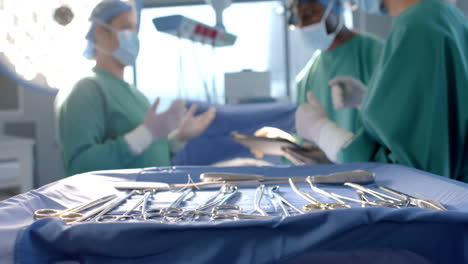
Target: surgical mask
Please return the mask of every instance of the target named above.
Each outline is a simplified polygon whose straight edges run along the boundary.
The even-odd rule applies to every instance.
[[[106,54],[110,55],[114,57],[125,66],[129,65],[133,65],[136,61],[139,51],[140,46],[138,37],[137,32],[131,30],[127,30],[117,31],[109,26],[105,24],[100,24],[104,27],[116,33],[119,44],[119,48],[112,52],[106,51],[99,47],[94,45],[96,49]]]
[[[359,0],[357,1],[358,3],[359,9],[367,13],[372,14],[380,15],[384,15],[388,14],[388,11],[382,7],[383,0]]]
[[[331,1],[328,6],[320,22],[315,24],[309,25],[300,29],[300,33],[301,37],[308,48],[315,50],[315,49],[323,51],[327,49],[332,43],[338,33],[340,32],[344,25],[343,20],[340,16],[340,21],[334,33],[328,33],[326,27],[326,20],[331,12],[332,8],[334,4],[334,1]]]

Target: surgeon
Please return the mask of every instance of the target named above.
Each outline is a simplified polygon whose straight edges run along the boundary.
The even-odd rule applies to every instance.
[[[466,102],[468,95],[468,25],[466,17],[451,3],[441,0],[370,0],[360,1],[360,8],[370,13],[389,14],[395,18],[390,35],[385,45],[382,57],[370,82],[367,86],[354,79],[336,80],[334,99],[338,107],[360,106],[363,127],[355,133],[342,127],[331,120],[326,110],[312,93],[308,93],[308,102],[300,106],[296,113],[296,128],[300,135],[317,143],[331,160],[342,162],[375,161],[405,165],[457,180],[468,182],[468,106]],[[355,100],[355,95],[362,90],[367,90],[362,101]]]
[[[336,85],[337,80],[355,79],[365,84],[369,82],[380,57],[384,41],[370,34],[351,31],[344,23],[344,8],[342,0],[292,0],[292,21],[299,30],[300,36],[308,48],[317,51],[306,66],[297,77],[297,103],[302,104],[307,101],[306,93],[312,91],[320,103],[325,109],[329,118],[339,126],[354,133],[361,124],[357,122],[358,108],[347,108],[335,109],[332,100],[330,85]],[[303,159],[303,163],[313,163],[327,160],[322,157],[322,152],[309,147],[309,151],[299,153],[293,149],[285,149],[288,159]],[[281,134],[270,128],[262,128],[256,132],[256,135],[274,137]],[[329,81],[338,76],[345,76],[339,78],[330,84]],[[255,155],[261,157],[257,150],[252,150]],[[365,91],[360,94],[361,98]]]
[[[194,104],[187,110],[183,101],[175,101],[166,112],[157,113],[159,98],[151,106],[144,95],[134,87],[123,80],[124,68],[135,63],[139,50],[139,42],[137,34],[137,16],[133,6],[126,2],[115,0],[107,0],[99,3],[92,12],[90,20],[92,25],[86,37],[89,43],[84,55],[88,58],[95,60],[96,64],[91,75],[82,79],[67,94],[60,94],[57,103],[58,126],[63,152],[64,163],[67,175],[71,175],[88,171],[170,165],[170,156],[182,148],[187,141],[201,134],[210,124],[216,115],[213,108],[195,117],[196,108]]]

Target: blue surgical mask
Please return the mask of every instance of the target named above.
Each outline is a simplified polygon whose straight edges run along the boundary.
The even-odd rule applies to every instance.
[[[306,26],[300,29],[300,35],[303,41],[309,49],[316,50],[320,50],[322,51],[327,49],[332,43],[336,36],[341,30],[343,27],[343,20],[340,16],[340,22],[336,29],[334,33],[328,33],[326,27],[326,20],[331,12],[332,8],[334,4],[334,1],[330,1],[330,2],[326,9],[320,22],[318,23]]]
[[[383,2],[383,0],[357,0],[358,6],[359,4],[359,9],[367,13],[372,14],[383,15],[387,15],[388,13],[388,11],[386,9],[382,8]]]
[[[106,51],[100,47],[93,45],[96,49],[106,54],[110,55],[114,57],[121,63],[126,66],[133,65],[136,61],[139,51],[140,45],[138,35],[136,31],[130,30],[125,30],[117,31],[108,25],[103,23],[98,23],[108,29],[116,33],[117,38],[119,43],[119,47],[113,52]]]
[[[117,36],[119,43],[119,48],[111,54],[124,65],[133,65],[136,61],[137,57],[139,53],[139,41],[137,33],[134,31],[128,30],[123,31],[118,31]]]

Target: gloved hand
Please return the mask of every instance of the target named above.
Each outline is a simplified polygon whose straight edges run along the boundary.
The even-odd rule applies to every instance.
[[[284,156],[295,165],[318,164],[332,163],[327,157],[325,153],[319,148],[314,146],[310,146],[303,149],[291,148],[283,148]]]
[[[328,159],[334,162],[336,161],[337,154],[343,146],[344,146],[355,136],[351,132],[337,126],[334,122],[330,120],[325,110],[312,93],[307,92],[308,103],[300,105],[296,113],[296,129],[299,135],[310,141],[314,141],[323,151],[326,155]]]
[[[311,141],[317,142],[319,139],[322,127],[328,122],[330,122],[328,115],[326,111],[313,94],[312,92],[308,92],[307,95],[308,103],[301,104],[298,108],[295,115],[296,130],[299,136]]]
[[[194,115],[197,109],[197,105],[193,104],[190,108],[185,114],[181,120],[177,128],[176,133],[176,137],[180,142],[184,142],[192,139],[198,136],[205,131],[207,127],[211,124],[214,119],[216,115],[216,110],[213,106],[205,112],[197,116]]]
[[[157,140],[168,136],[171,132],[177,128],[181,121],[186,111],[185,101],[181,100],[177,100],[172,103],[169,109],[164,112],[160,114],[156,113],[160,100],[158,97],[150,108],[145,117],[144,124],[151,134],[153,140]]]
[[[352,77],[348,76],[338,76],[328,82],[331,87],[332,101],[335,109],[351,108],[356,107],[360,107],[364,94],[367,90],[367,87],[360,81]]]

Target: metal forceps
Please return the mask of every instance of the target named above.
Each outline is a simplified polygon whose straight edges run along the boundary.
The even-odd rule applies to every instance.
[[[410,204],[414,206],[416,206],[420,208],[427,209],[442,211],[446,211],[447,209],[440,203],[434,200],[430,199],[420,199],[404,193],[395,190],[388,187],[376,185],[376,187],[382,190],[392,194],[405,200]]]
[[[356,192],[361,199],[362,200],[367,200],[367,204],[375,206],[384,207],[399,208],[402,206],[406,207],[409,203],[406,201],[404,201],[370,189],[358,184],[348,182],[348,183],[343,184],[345,185],[353,188],[360,192]],[[363,194],[368,194],[376,198],[378,199],[376,200],[370,201],[370,199],[365,195]]]
[[[114,194],[111,195],[105,196],[87,203],[85,203],[75,207],[63,210],[49,209],[39,209],[34,212],[34,217],[37,219],[52,217],[57,217],[61,219],[66,222],[72,222],[77,220],[84,216],[80,212],[93,207],[100,204],[107,202],[115,198],[117,196]]]
[[[238,186],[228,184],[224,184],[219,191],[209,198],[202,204],[198,206],[193,210],[188,210],[184,212],[184,216],[188,215],[191,221],[195,221],[200,216],[213,216],[212,212],[204,212],[204,210],[214,206],[220,206],[225,203],[235,195],[237,194],[238,190]],[[214,220],[213,218],[210,220]]]
[[[184,214],[185,210],[180,208],[180,204],[184,201],[187,196],[193,192],[193,188],[188,188],[190,189],[185,190],[177,199],[166,208],[162,209],[161,214],[164,218],[164,221],[171,222],[175,222],[181,220],[184,216]]]
[[[306,180],[309,184],[312,190],[315,192],[332,199],[343,205],[343,206],[347,208],[351,208],[351,206],[343,200],[345,200],[363,204],[366,202],[359,200],[355,199],[344,196],[334,193],[319,188],[313,184],[310,180]]]
[[[290,185],[295,193],[297,194],[307,201],[311,203],[311,204],[304,205],[303,210],[308,212],[322,210],[329,210],[336,209],[349,208],[347,207],[341,203],[324,203],[313,197],[309,194],[299,189],[298,188],[294,182],[290,179],[289,181]]]
[[[124,202],[129,198],[139,192],[137,191],[139,190],[132,190],[131,192],[116,199],[117,200],[112,201],[108,204],[106,204],[98,214],[93,218],[95,222],[102,222],[108,219],[112,219],[111,220],[116,218],[116,216],[109,215],[105,215],[114,209]],[[124,215],[121,215],[119,219],[119,220],[123,219]],[[87,215],[83,216],[84,217]]]
[[[261,207],[261,201],[263,197],[264,193],[265,185],[261,184],[263,185],[258,186],[255,193],[254,206],[254,213],[255,211],[257,212],[261,215],[264,216],[268,216],[268,215]]]
[[[211,219],[212,221],[216,220],[227,219],[235,220],[248,219],[267,219],[272,217],[270,216],[247,214],[242,212],[242,208],[236,205],[221,205],[214,207],[211,212]]]
[[[291,213],[289,212],[289,208],[291,208],[297,212],[301,214],[304,214],[304,211],[303,211],[298,208],[293,204],[287,200],[281,195],[279,193],[280,186],[273,186],[275,187],[271,187],[268,192],[270,196],[271,197],[275,198],[278,202],[285,216],[291,216]]]

